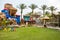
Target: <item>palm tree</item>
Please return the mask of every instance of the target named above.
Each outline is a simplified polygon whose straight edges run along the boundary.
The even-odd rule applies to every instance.
[[[40,6],[42,7],[38,9],[43,10],[43,16],[44,18],[45,11],[47,8],[47,6],[46,5],[42,5],[44,6]],[[46,24],[44,19],[43,23],[44,21],[44,27],[46,27]]]
[[[37,5],[33,4],[32,4],[28,7],[32,9],[32,13],[35,11],[33,10],[37,8]]]
[[[58,8],[56,8],[53,6],[52,6],[48,8],[50,10],[52,14],[53,17],[53,12]]]
[[[18,8],[21,9],[21,20],[22,18],[23,9],[27,8],[26,7],[26,5],[24,4],[20,4]]]
[[[53,7],[55,6],[51,6],[47,9],[50,10],[52,15],[51,14],[51,18],[50,22],[56,24],[53,22],[56,22],[56,18],[57,20],[55,13],[54,15],[54,11],[58,8]]]
[[[47,12],[46,10],[45,15],[47,15],[48,17],[49,14],[48,10]]]
[[[44,15],[45,16],[51,17],[49,16],[51,16],[49,11],[46,11]]]
[[[42,5],[44,6],[40,6],[42,7],[38,9],[43,10],[43,16],[45,12],[45,11],[47,8],[47,6],[46,5]]]

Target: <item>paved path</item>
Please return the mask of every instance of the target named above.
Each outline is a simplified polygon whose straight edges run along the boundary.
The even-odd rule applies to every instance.
[[[60,30],[60,27],[56,27],[48,26],[50,27],[46,27],[49,28],[56,29]]]
[[[47,27],[47,28],[56,29],[60,30],[60,27],[56,26],[58,27],[48,26]],[[33,26],[40,27],[45,27],[42,25],[35,25]],[[23,26],[27,26],[25,25],[21,25],[21,27]]]
[[[60,27],[56,26],[58,27],[48,26],[46,27],[49,28],[56,29],[60,30]],[[41,25],[34,25],[38,27],[43,27],[43,25],[39,26]]]

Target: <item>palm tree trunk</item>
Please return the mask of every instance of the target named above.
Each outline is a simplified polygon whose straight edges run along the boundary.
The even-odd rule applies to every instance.
[[[53,11],[51,11],[52,16],[53,18]]]
[[[43,10],[43,17],[45,13],[45,10]]]
[[[53,11],[51,11],[52,16],[51,14],[52,17],[51,22],[55,21],[53,19]]]
[[[21,8],[21,25],[22,23],[22,16],[23,10]]]
[[[33,8],[32,10],[32,14],[34,12]]]
[[[22,20],[22,15],[23,11],[21,8],[21,18]]]
[[[22,16],[23,10],[21,8],[21,25],[22,23]]]

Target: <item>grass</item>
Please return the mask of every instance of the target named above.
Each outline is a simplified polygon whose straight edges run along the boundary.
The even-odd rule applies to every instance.
[[[47,28],[43,28],[31,27],[20,27],[22,28],[17,28],[17,30],[12,32],[10,31],[11,32],[7,31],[0,31],[0,40],[60,40],[60,30],[49,29]]]

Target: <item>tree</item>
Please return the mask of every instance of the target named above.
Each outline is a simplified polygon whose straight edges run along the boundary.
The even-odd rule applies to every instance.
[[[53,12],[58,8],[56,8],[53,6],[52,6],[48,8],[51,12],[51,13],[53,17]]]
[[[46,11],[44,15],[45,16],[49,16],[47,17],[51,18],[51,15],[49,11]]]
[[[20,9],[21,9],[21,20],[22,18],[23,9],[27,8],[26,7],[26,5],[25,4],[21,4],[17,7]]]
[[[45,15],[49,16],[49,12],[47,10],[44,15]]]
[[[42,5],[44,6],[40,6],[42,7],[38,9],[43,10],[43,16],[45,12],[45,11],[47,8],[47,6],[46,5]]]
[[[28,7],[32,9],[32,13],[35,11],[33,10],[37,8],[37,5],[33,4],[32,4]]]

